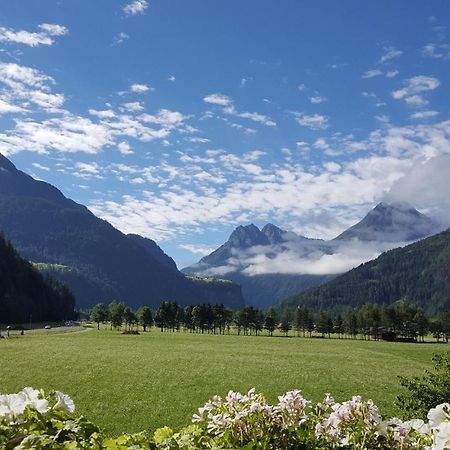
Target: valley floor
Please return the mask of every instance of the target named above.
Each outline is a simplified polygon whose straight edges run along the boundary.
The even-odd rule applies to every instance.
[[[167,425],[177,427],[188,424],[193,413],[213,394],[225,395],[229,389],[245,391],[252,387],[265,394],[270,401],[276,401],[276,396],[295,388],[300,388],[306,397],[318,402],[326,392],[331,392],[338,401],[349,399],[353,395],[360,394],[365,398],[372,398],[386,416],[398,414],[393,402],[401,389],[396,376],[420,375],[432,366],[432,353],[449,351],[448,345],[396,343],[335,339],[322,339],[224,335],[209,335],[153,331],[134,336],[113,331],[93,330],[89,333],[45,334],[18,336],[0,341],[0,358],[1,364],[0,393],[16,392],[26,386],[64,391],[74,399],[78,412],[103,427],[108,434],[114,435],[124,432],[135,432]]]

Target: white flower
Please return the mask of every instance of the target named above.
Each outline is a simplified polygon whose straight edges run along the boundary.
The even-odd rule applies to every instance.
[[[433,439],[433,444],[432,449],[437,450],[450,449],[450,422],[441,423]]]
[[[41,398],[41,393],[37,390],[30,387],[26,387],[21,391],[17,394],[23,399],[26,405],[31,407],[41,413],[46,413],[49,409],[49,405],[46,399]]]
[[[442,423],[450,420],[450,403],[443,403],[438,405],[434,408],[430,409],[427,415],[427,419],[428,418],[432,427],[437,427]]]
[[[429,433],[430,429],[429,425],[424,422],[423,420],[419,419],[413,419],[403,423],[403,426],[411,428],[418,432],[420,434],[424,434]]]
[[[27,405],[23,399],[19,394],[8,394],[6,395],[0,395],[0,419],[2,418],[9,422],[14,422],[17,417],[22,415]]]
[[[65,410],[66,412],[73,413],[75,410],[75,406],[73,400],[67,395],[59,391],[55,391],[55,397],[57,401],[57,402],[53,408]]]

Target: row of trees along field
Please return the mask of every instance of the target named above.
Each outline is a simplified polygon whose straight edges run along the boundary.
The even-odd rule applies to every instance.
[[[107,307],[101,303],[96,305],[91,312],[91,318],[100,328],[100,323],[109,323],[111,328],[125,327],[129,329],[141,325],[145,331],[154,325],[162,331],[184,331],[219,334],[230,333],[231,327],[235,328],[238,334],[249,335],[253,334],[257,335],[265,331],[270,337],[276,329],[288,336],[290,332],[297,336],[307,336],[351,338],[395,340],[399,338],[408,340],[423,340],[430,332],[436,340],[448,342],[450,338],[450,311],[442,313],[438,318],[429,319],[421,308],[404,302],[399,302],[393,305],[385,306],[374,304],[367,304],[359,309],[336,315],[324,310],[317,312],[302,307],[280,313],[271,308],[266,312],[250,306],[234,312],[220,304],[201,304],[182,307],[174,302],[162,302],[154,314],[148,306],[143,306],[136,313],[122,303],[114,301]]]

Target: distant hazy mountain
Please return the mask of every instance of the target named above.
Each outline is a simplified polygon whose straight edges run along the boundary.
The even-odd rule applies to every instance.
[[[0,319],[3,324],[20,323],[27,323],[31,321],[56,321],[74,319],[75,315],[74,309],[75,299],[68,289],[55,280],[46,278],[27,261],[22,259],[10,243],[0,234]]]
[[[87,307],[101,301],[122,300],[135,307],[145,304],[155,307],[163,300],[173,300],[182,305],[217,300],[217,292],[214,288],[199,286],[178,271],[174,262],[152,240],[133,235],[126,236],[105,221],[98,218],[85,207],[65,197],[59,190],[47,183],[36,180],[19,170],[7,159],[0,155],[0,227],[22,256],[31,261],[41,263],[40,268],[68,284],[76,296],[78,307]],[[238,288],[230,286],[231,294],[226,296],[228,307],[242,306],[243,300]]]
[[[321,284],[365,261],[372,259],[383,251],[430,235],[438,231],[437,225],[433,221],[407,204],[392,204],[380,203],[359,222],[331,241],[307,238],[281,229],[269,223],[260,230],[253,224],[237,227],[231,234],[227,242],[195,264],[183,269],[184,273],[205,276],[220,276],[241,284],[245,301],[250,304],[265,308],[288,296]]]
[[[384,253],[374,260],[367,262],[323,285],[301,293],[285,300],[280,304],[284,308],[294,308],[300,305],[315,309],[332,309],[341,310],[351,307],[360,307],[366,303],[375,303],[388,305],[397,301],[403,300],[420,305],[431,315],[450,309],[450,229],[439,234],[401,248],[394,249]]]

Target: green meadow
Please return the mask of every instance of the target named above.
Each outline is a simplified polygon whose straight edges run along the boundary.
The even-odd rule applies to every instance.
[[[74,399],[78,412],[99,425],[109,434],[114,435],[123,432],[135,432],[165,426],[178,427],[188,424],[193,413],[213,394],[225,395],[229,389],[245,391],[252,387],[263,393],[272,401],[276,401],[276,396],[295,388],[301,389],[305,397],[318,401],[327,392],[331,392],[338,401],[345,400],[356,394],[373,399],[385,415],[398,414],[393,402],[401,389],[396,376],[422,374],[425,369],[432,367],[431,358],[433,353],[447,350],[447,345],[396,343],[335,339],[313,339],[309,338],[194,334],[181,332],[173,333],[153,330],[139,335],[122,335],[116,331],[94,330],[84,333],[43,333],[0,340],[0,393],[15,392],[26,386],[64,391]]]

